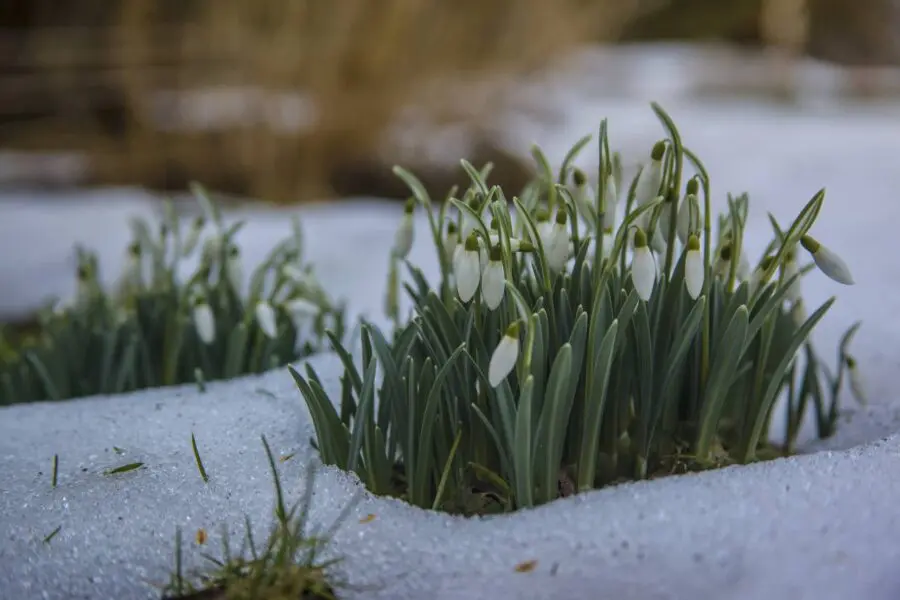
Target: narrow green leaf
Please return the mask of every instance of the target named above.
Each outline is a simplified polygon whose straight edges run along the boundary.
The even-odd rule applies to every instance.
[[[534,463],[532,459],[532,405],[534,389],[534,382],[533,377],[529,375],[525,380],[520,393],[517,413],[516,417],[514,451],[513,458],[515,478],[516,500],[517,507],[534,507],[534,490],[533,473]],[[571,360],[569,349],[569,361]]]
[[[607,330],[593,359],[593,372],[594,376],[588,387],[584,400],[584,421],[582,427],[582,442],[579,455],[577,483],[579,491],[586,491],[592,489],[596,472],[596,467],[602,417],[604,412],[607,395],[607,388],[612,364],[615,357],[615,347],[619,324],[618,320],[614,320]]]

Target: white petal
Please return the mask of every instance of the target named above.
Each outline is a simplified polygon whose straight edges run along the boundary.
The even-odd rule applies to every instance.
[[[750,264],[748,259],[744,251],[742,250],[738,265],[736,272],[736,278],[740,280],[747,280],[750,275]],[[730,270],[730,264],[729,267]]]
[[[704,280],[704,268],[702,254],[700,250],[688,250],[685,261],[685,282],[686,288],[691,298],[696,300],[702,291]]]
[[[444,240],[444,249],[446,254],[447,260],[452,261],[456,250],[459,246],[459,239],[458,234],[454,233],[450,233]]]
[[[256,319],[261,329],[266,336],[273,339],[277,336],[276,317],[273,307],[267,302],[263,301],[258,303],[255,308],[255,313]]]
[[[794,323],[795,327],[799,328],[804,324],[807,319],[807,313],[805,306],[801,298],[793,304],[791,311],[791,316]]]
[[[460,300],[465,303],[470,301],[477,291],[481,273],[479,253],[476,251],[466,251],[464,250],[458,253],[458,260],[454,268],[456,277],[457,289]]]
[[[552,228],[545,244],[545,250],[548,266],[552,272],[557,273],[563,270],[570,256],[570,240],[566,226],[556,223]]]
[[[492,387],[497,387],[511,373],[515,366],[518,356],[519,346],[518,339],[504,335],[497,347],[492,355],[489,365],[489,381]]]
[[[193,319],[196,330],[200,339],[207,345],[213,342],[216,334],[214,316],[210,306],[206,303],[200,303],[193,308]]]
[[[663,176],[663,161],[652,160],[641,170],[635,190],[635,198],[636,206],[639,207],[647,204],[653,200],[658,196]]]
[[[483,272],[481,282],[483,295],[485,303],[490,310],[494,310],[501,304],[505,291],[505,278],[503,266],[500,261],[490,261]]]
[[[285,303],[285,309],[292,317],[297,318],[319,315],[321,308],[316,304],[304,298],[296,298]]]
[[[695,194],[687,194],[684,198],[678,212],[677,221],[677,231],[679,239],[683,244],[686,243],[690,233],[698,231],[700,221],[699,202]]]
[[[836,282],[848,285],[853,285],[854,281],[849,269],[845,262],[837,255],[823,245],[820,245],[818,249],[813,255],[813,259],[820,270],[827,276]]]
[[[789,285],[789,289],[785,293],[785,299],[791,302],[798,300],[801,296],[801,280],[799,276],[793,283]],[[799,266],[796,260],[791,260],[786,262],[783,275],[786,284],[789,280],[800,272]]]
[[[402,219],[401,224],[395,235],[394,245],[392,250],[395,256],[402,259],[406,258],[411,250],[414,238],[413,218],[409,215],[405,215]]]
[[[653,255],[648,248],[646,246],[635,249],[632,264],[632,271],[631,275],[634,286],[640,298],[646,302],[650,299],[657,274],[656,269],[656,263]]]

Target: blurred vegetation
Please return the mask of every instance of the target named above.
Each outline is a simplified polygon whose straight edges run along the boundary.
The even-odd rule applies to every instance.
[[[219,2],[208,0],[5,0],[0,16],[0,134],[5,150],[83,152],[90,161],[87,183],[139,184],[156,189],[184,189],[191,180],[205,181],[215,190],[280,202],[369,193],[400,197],[405,194],[388,170],[395,161],[417,169],[430,189],[441,190],[466,181],[460,169],[414,162],[418,157],[381,155],[384,131],[408,105],[417,105],[438,122],[468,122],[474,139],[467,158],[476,165],[493,160],[496,183],[515,190],[533,176],[528,166],[492,142],[488,126],[491,109],[503,101],[499,93],[465,103],[450,99],[458,81],[528,71],[584,42],[716,38],[755,44],[811,35],[788,45],[810,47],[829,57],[856,53],[864,39],[872,57],[889,46],[890,0],[851,3],[834,0],[496,0],[487,3],[473,0],[270,0]],[[828,23],[861,23],[849,32]],[[188,92],[194,93],[192,105],[180,104]],[[805,18],[803,28],[791,24]]]

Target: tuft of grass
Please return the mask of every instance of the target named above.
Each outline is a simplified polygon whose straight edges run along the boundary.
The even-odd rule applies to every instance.
[[[372,493],[400,497],[419,507],[468,514],[507,511],[544,504],[557,498],[627,481],[769,459],[792,452],[805,411],[815,409],[821,437],[833,434],[845,377],[856,396],[863,387],[847,346],[860,325],[851,326],[840,343],[836,375],[830,375],[809,336],[836,300],[831,298],[807,314],[800,281],[815,268],[840,284],[854,281],[845,262],[811,235],[826,196],[817,191],[792,222],[783,225],[770,215],[773,238],[755,265],[746,255],[743,242],[749,207],[748,195],[722,197],[725,210],[714,218],[709,175],[700,159],[687,147],[670,116],[656,103],[652,104],[666,136],[653,145],[641,170],[628,186],[623,186],[619,156],[611,152],[606,120],[599,127],[597,176],[592,183],[573,161],[593,136],[579,139],[555,173],[538,147],[531,150],[541,175],[517,197],[488,182],[490,164],[480,170],[462,160],[472,185],[436,205],[415,175],[397,166],[395,173],[409,185],[416,206],[426,213],[442,277],[434,287],[405,256],[413,231],[412,215],[403,216],[389,274],[387,313],[396,325],[390,334],[367,322],[361,328],[361,365],[333,335],[329,339],[344,365],[339,398],[329,398],[314,368],[289,369],[309,409],[317,432],[314,444],[324,462],[355,473]],[[770,443],[769,428],[777,397],[786,397],[787,434],[780,448]],[[409,321],[399,320],[400,285],[415,307]],[[401,284],[399,265],[405,265],[411,278]]]
[[[202,479],[203,479],[204,483],[208,483],[209,479],[208,475],[206,471],[202,460],[200,456],[195,437],[193,433],[191,435],[191,441],[193,453],[198,470]]]
[[[132,222],[134,239],[126,250],[125,266],[113,291],[101,287],[97,254],[78,248],[77,291],[73,299],[53,304],[40,312],[38,330],[23,339],[9,338],[0,325],[0,405],[45,400],[61,400],[99,394],[119,394],[139,389],[195,382],[203,392],[208,379],[229,379],[244,374],[261,372],[319,351],[324,345],[324,329],[344,330],[344,307],[333,302],[319,284],[310,265],[304,264],[300,224],[295,218],[291,235],[279,242],[251,275],[249,289],[245,289],[241,251],[234,238],[244,223],[227,224],[217,206],[210,201],[202,187],[193,188],[202,213],[184,230],[172,204],[165,203],[163,219],[155,225],[141,219]],[[199,259],[192,273],[185,269],[192,259]]]
[[[201,555],[208,564],[207,568],[188,573],[184,569],[183,543],[181,529],[176,530],[175,551],[175,567],[169,582],[162,589],[163,600],[195,600],[213,598],[240,600],[337,599],[336,591],[343,585],[328,573],[329,569],[338,563],[340,559],[322,560],[320,556],[324,548],[361,496],[358,495],[347,504],[332,527],[323,532],[314,531],[307,533],[309,511],[311,507],[315,466],[311,463],[307,471],[307,487],[300,501],[288,509],[273,454],[266,438],[262,435],[262,441],[273,477],[275,490],[275,523],[265,544],[259,547],[254,539],[249,518],[245,518],[245,540],[240,551],[235,555],[229,541],[227,527],[223,529],[222,555],[219,559],[207,554]]]

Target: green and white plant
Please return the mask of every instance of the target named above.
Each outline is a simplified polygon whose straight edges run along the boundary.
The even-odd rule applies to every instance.
[[[302,234],[296,218],[292,235],[280,242],[250,276],[249,291],[244,293],[241,254],[234,237],[243,225],[243,220],[227,227],[219,210],[198,185],[192,189],[203,211],[184,232],[171,202],[165,204],[164,217],[157,227],[144,220],[133,221],[134,241],[128,246],[124,270],[112,292],[101,286],[97,254],[78,248],[77,291],[71,302],[57,302],[39,312],[39,333],[19,343],[0,333],[0,405],[43,400],[58,400],[104,393],[113,394],[151,387],[225,379],[276,367],[322,350],[325,330],[333,330],[340,340],[344,330],[344,309],[326,294],[309,266],[302,263]],[[195,258],[196,269],[184,278],[185,264]]]
[[[324,462],[354,472],[373,493],[399,496],[420,507],[467,513],[513,510],[627,479],[643,479],[685,470],[752,461],[794,451],[800,423],[812,402],[821,437],[832,435],[838,416],[839,393],[848,372],[854,394],[862,387],[847,345],[860,324],[851,327],[840,344],[836,375],[831,374],[814,349],[809,336],[835,300],[831,298],[807,317],[800,294],[800,280],[814,265],[798,265],[803,247],[824,274],[841,283],[853,283],[846,264],[812,237],[811,231],[825,199],[820,190],[786,228],[770,216],[774,237],[752,270],[743,245],[749,199],[727,196],[727,211],[714,220],[709,175],[700,160],[686,147],[670,117],[656,104],[652,105],[668,135],[652,147],[649,159],[623,195],[618,157],[610,153],[606,121],[600,125],[597,194],[571,162],[591,139],[586,136],[571,149],[555,177],[540,149],[532,150],[541,176],[509,202],[504,190],[487,184],[490,166],[480,172],[463,160],[472,183],[459,197],[455,188],[438,208],[412,173],[395,168],[427,215],[440,266],[440,282],[433,288],[418,268],[406,262],[412,280],[402,285],[414,303],[414,315],[388,336],[370,323],[361,328],[361,365],[335,336],[330,340],[345,365],[339,398],[329,398],[313,367],[291,371],[314,420],[317,447]],[[786,396],[787,434],[781,449],[769,444],[769,428],[777,398]],[[389,310],[396,319],[400,282],[394,267],[389,282]],[[399,238],[412,237],[408,207]]]

